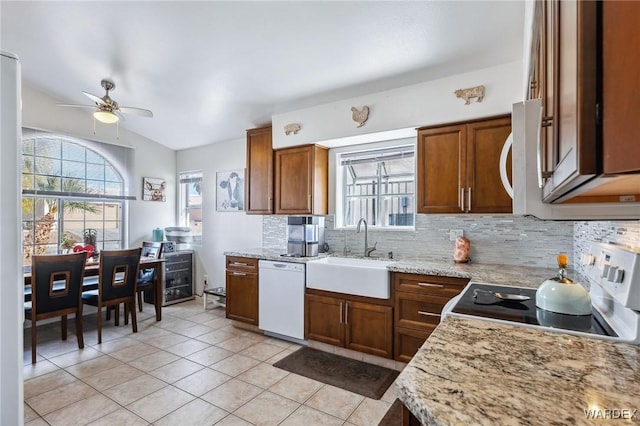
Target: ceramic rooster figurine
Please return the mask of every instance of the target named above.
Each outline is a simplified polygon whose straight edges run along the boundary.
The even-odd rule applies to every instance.
[[[364,125],[368,118],[369,112],[369,107],[365,105],[366,106],[363,106],[361,110],[359,110],[355,107],[351,107],[352,115],[352,119],[359,124],[357,127],[361,127]]]

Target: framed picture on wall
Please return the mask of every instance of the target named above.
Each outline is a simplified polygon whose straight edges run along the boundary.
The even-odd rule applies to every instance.
[[[231,212],[244,211],[244,170],[234,170],[230,171],[216,172],[216,211],[226,211]]]
[[[143,194],[142,199],[145,201],[166,201],[165,188],[166,190],[166,180],[159,178],[143,177]]]

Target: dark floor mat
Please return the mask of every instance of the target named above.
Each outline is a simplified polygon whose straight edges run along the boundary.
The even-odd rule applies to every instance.
[[[304,347],[273,364],[274,366],[312,379],[344,389],[374,399],[380,399],[399,374],[397,371],[310,348]]]

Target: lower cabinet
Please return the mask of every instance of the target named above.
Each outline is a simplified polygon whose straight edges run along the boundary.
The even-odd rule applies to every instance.
[[[313,340],[391,359],[393,355],[393,308],[384,300],[356,297],[352,297],[348,295],[318,294],[307,294],[305,296],[305,335],[307,339]]]
[[[258,259],[227,256],[226,261],[226,318],[251,324],[258,326]]]
[[[394,303],[395,307],[394,328],[395,341],[394,346],[394,359],[403,362],[409,362],[428,337],[440,322],[441,311],[449,300],[459,294],[469,280],[460,278],[401,273],[392,273],[392,284],[394,288]]]

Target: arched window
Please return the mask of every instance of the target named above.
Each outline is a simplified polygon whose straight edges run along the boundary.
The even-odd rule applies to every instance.
[[[23,128],[22,149],[22,213],[23,261],[25,266],[31,264],[31,255],[62,253],[71,250],[76,245],[92,244],[98,252],[104,249],[118,249],[123,247],[125,242],[125,216],[128,187],[123,173],[115,163],[130,165],[132,157],[130,148],[105,146],[106,144],[78,139],[63,135]]]

